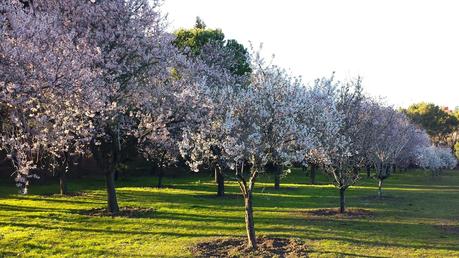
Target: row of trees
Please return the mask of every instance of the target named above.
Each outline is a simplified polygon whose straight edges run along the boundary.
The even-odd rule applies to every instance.
[[[450,169],[455,168],[457,164],[457,159],[451,154],[451,149],[447,147],[428,146],[418,149],[418,165],[423,168],[428,169],[432,172],[432,175],[438,175],[442,169]]]
[[[440,106],[430,103],[420,102],[422,103],[413,104],[403,111],[414,123],[424,128],[431,137],[432,140],[435,145],[448,147],[454,151],[455,151],[456,157],[459,158],[459,108],[454,111],[445,108],[441,108]]]
[[[255,51],[250,55],[236,41],[224,41],[222,37],[197,44],[195,40],[208,34],[202,22],[198,23],[191,34],[180,30],[176,35],[165,32],[165,18],[160,14],[158,1],[136,0],[101,1],[50,0],[46,1],[12,1],[0,4],[0,85],[1,133],[0,146],[14,166],[16,182],[22,193],[27,193],[28,184],[38,168],[60,171],[61,178],[79,155],[89,155],[96,160],[106,179],[108,211],[114,213],[119,211],[113,174],[128,147],[132,147],[154,166],[162,171],[182,160],[195,172],[208,165],[215,170],[221,185],[229,175],[238,182],[244,199],[246,228],[249,246],[256,249],[256,242],[253,213],[253,193],[258,176],[269,167],[280,173],[282,166],[304,164],[322,168],[332,179],[340,194],[340,211],[345,212],[345,191],[358,180],[360,169],[375,165],[380,186],[390,174],[390,167],[401,160],[415,160],[424,167],[433,169],[425,150],[430,150],[430,140],[426,133],[412,124],[404,114],[363,94],[360,78],[342,83],[332,77],[319,79],[308,86],[279,67],[267,62]]]

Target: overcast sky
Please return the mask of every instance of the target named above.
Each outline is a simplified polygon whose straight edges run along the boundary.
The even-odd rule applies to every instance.
[[[317,0],[313,1],[301,0],[286,0],[280,1],[254,0],[165,0],[162,10],[167,13],[171,31],[181,27],[193,27],[197,15],[210,27],[222,29],[227,38],[233,38],[246,45],[251,41],[256,45],[263,43],[263,52],[267,57],[275,53],[275,62],[297,75],[301,75],[306,82],[318,77],[328,76],[335,70],[339,80],[362,76],[365,89],[370,95],[385,97],[387,103],[399,106],[406,106],[415,102],[426,101],[453,108],[459,105],[459,1],[386,0],[377,1],[359,0]]]

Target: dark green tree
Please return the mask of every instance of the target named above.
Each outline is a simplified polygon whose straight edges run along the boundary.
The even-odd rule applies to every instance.
[[[445,111],[440,107],[434,104],[430,103],[421,102],[410,106],[404,111],[407,116],[416,124],[424,128],[436,143],[446,144],[447,138],[450,134],[456,130],[459,124],[458,118],[457,118],[452,114]]]
[[[183,28],[178,30],[174,33],[176,38],[173,44],[190,56],[197,57],[203,54],[207,47],[217,48],[221,49],[220,53],[225,53],[226,57],[225,62],[219,62],[213,59],[205,61],[209,62],[214,62],[208,65],[213,65],[230,66],[228,67],[224,67],[230,70],[232,74],[239,76],[248,75],[251,71],[247,49],[240,43],[233,39],[226,40],[224,34],[221,29],[217,29],[207,28],[206,24],[197,16],[194,28],[186,29]]]
[[[206,28],[206,25],[199,16],[197,17],[196,18],[195,28],[204,29]]]

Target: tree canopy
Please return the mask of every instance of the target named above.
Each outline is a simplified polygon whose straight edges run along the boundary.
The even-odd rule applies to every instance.
[[[430,136],[437,137],[435,136],[441,137],[453,132],[457,127],[459,125],[458,118],[452,114],[445,111],[440,107],[434,104],[430,103],[421,102],[410,106],[404,111],[409,118],[416,124],[423,127],[427,132]]]
[[[229,69],[233,74],[241,76],[249,74],[252,70],[249,63],[248,52],[246,48],[236,40],[232,39],[225,39],[225,36],[221,29],[208,28],[204,22],[197,16],[195,26],[189,29],[182,28],[174,32],[176,38],[174,41],[174,45],[191,56],[200,56],[205,50],[206,45],[210,45],[214,48],[222,48],[225,50],[232,60],[233,65]]]

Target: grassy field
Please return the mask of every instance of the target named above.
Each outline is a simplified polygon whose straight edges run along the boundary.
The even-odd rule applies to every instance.
[[[0,183],[0,257],[18,256],[88,256],[127,256],[172,257],[191,256],[189,249],[194,243],[218,236],[244,236],[243,203],[242,198],[229,198],[219,199],[214,197],[215,187],[211,177],[206,175],[195,175],[184,178],[165,178],[165,184],[169,187],[162,189],[150,187],[156,183],[154,178],[131,178],[116,182],[120,206],[150,207],[156,209],[151,215],[142,218],[100,217],[81,215],[82,211],[105,206],[104,180],[74,180],[70,182],[70,191],[85,193],[79,196],[67,197],[52,194],[57,192],[57,184],[33,185],[29,195],[18,195],[14,185]],[[298,212],[303,210],[335,207],[338,203],[338,193],[323,177],[319,177],[319,185],[308,185],[308,179],[297,170],[282,180],[282,190],[274,191],[269,177],[262,178],[258,183],[254,198],[256,231],[258,235],[301,238],[309,247],[310,257],[459,257],[459,171],[452,171],[435,178],[421,171],[396,174],[387,180],[384,193],[388,197],[381,200],[374,198],[377,194],[376,181],[365,178],[347,192],[348,207],[368,209],[374,212],[374,216],[363,218],[338,218],[334,217],[312,218]],[[235,183],[227,182],[226,192],[236,194],[240,192]],[[444,230],[447,226],[455,227],[455,230]]]

